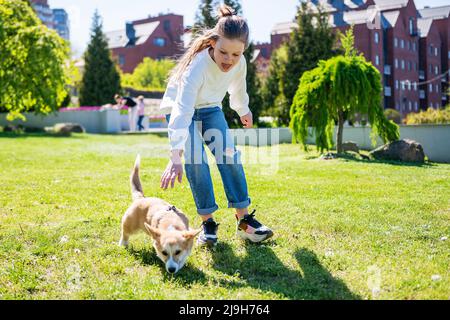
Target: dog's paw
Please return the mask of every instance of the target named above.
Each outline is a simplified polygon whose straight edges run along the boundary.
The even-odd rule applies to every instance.
[[[118,244],[120,246],[122,246],[126,248],[128,247],[129,243],[128,241],[125,241],[121,239]]]

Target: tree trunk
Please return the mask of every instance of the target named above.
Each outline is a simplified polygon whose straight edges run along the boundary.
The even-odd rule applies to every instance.
[[[339,154],[343,153],[343,147],[342,149],[343,139],[343,129],[345,120],[344,117],[344,112],[341,110],[339,110],[338,115],[339,119],[338,120],[337,142],[337,153]]]

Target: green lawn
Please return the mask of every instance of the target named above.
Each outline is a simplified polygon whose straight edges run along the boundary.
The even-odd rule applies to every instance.
[[[226,200],[217,167],[212,166],[217,202],[221,208],[217,213],[220,245],[214,251],[195,247],[185,267],[175,276],[169,276],[156,256],[148,238],[142,234],[131,239],[132,247],[127,250],[118,246],[121,216],[130,202],[129,174],[137,152],[142,155],[141,177],[146,195],[160,197],[178,206],[186,212],[195,227],[200,224],[186,179],[176,189],[165,191],[159,189],[160,176],[167,162],[168,149],[167,138],[150,135],[76,135],[64,138],[41,135],[16,135],[1,133],[0,138],[0,299],[450,299],[449,260],[450,182],[450,165],[432,163],[420,166],[350,160],[318,160],[316,152],[304,153],[298,145],[281,145],[278,171],[271,167],[245,165],[251,199],[259,219],[274,229],[275,237],[262,245],[247,244],[236,238],[233,212],[226,208]],[[247,148],[246,152],[256,153],[257,148]]]

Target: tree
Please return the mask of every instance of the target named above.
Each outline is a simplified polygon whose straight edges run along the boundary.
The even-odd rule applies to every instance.
[[[0,105],[1,111],[8,112],[7,118],[12,121],[16,118],[26,119],[22,113],[29,111],[45,114],[55,111],[67,95],[65,86],[68,81],[69,73],[66,63],[69,57],[69,46],[56,32],[45,27],[36,15],[27,1],[5,0],[0,0]]]
[[[332,148],[333,130],[336,122],[338,123],[337,136],[337,154],[342,153],[343,128],[346,113],[351,116],[356,113],[367,114],[368,120],[372,127],[372,140],[375,144],[376,135],[381,137],[384,142],[399,140],[399,128],[394,122],[387,120],[383,112],[381,97],[382,92],[380,72],[361,55],[357,55],[354,45],[353,32],[351,28],[346,34],[341,36],[342,45],[345,50],[345,55],[337,56],[325,61],[320,61],[318,67],[303,74],[291,108],[291,121],[290,125],[293,131],[294,140],[301,142],[306,150],[306,139],[308,135],[308,128],[313,127],[316,137],[316,146],[321,151]]]
[[[214,9],[217,5],[217,0],[201,0],[198,12],[196,14],[194,25],[192,31],[193,36],[194,36],[204,29],[208,29],[212,28],[216,25],[217,21],[214,13]]]
[[[140,90],[155,91],[164,91],[166,84],[166,80],[168,76],[170,71],[175,65],[174,61],[166,59],[158,60],[154,60],[150,58],[146,57],[135,69],[132,74],[123,74],[121,78],[122,78],[122,87],[130,87],[134,89]]]
[[[303,73],[316,67],[320,60],[325,60],[337,54],[334,49],[336,37],[329,25],[328,18],[328,14],[322,11],[319,6],[317,12],[313,12],[308,6],[307,2],[302,2],[298,8],[296,20],[298,28],[294,29],[291,34],[287,49],[288,53],[286,62],[285,71],[282,76],[280,86],[283,94],[279,100],[279,120],[280,124],[289,125],[289,112],[302,75]]]
[[[85,65],[85,69],[82,80],[80,90],[80,105],[93,106],[100,106],[112,102],[115,94],[121,91],[120,82],[120,75],[115,64],[112,59],[107,40],[102,30],[102,25],[101,18],[97,10],[94,15],[91,31],[91,39],[87,49],[84,55]]]
[[[278,125],[289,123],[289,112],[286,112],[285,109],[287,104],[283,88],[284,83],[282,80],[286,71],[287,53],[287,44],[283,44],[271,54],[268,77],[266,79],[261,91],[263,109],[265,113],[274,117],[275,117]]]

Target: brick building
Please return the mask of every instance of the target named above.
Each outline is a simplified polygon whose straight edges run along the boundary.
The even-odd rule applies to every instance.
[[[150,16],[148,18],[125,23],[125,29],[105,33],[108,39],[108,45],[112,52],[113,57],[117,59],[119,65],[123,72],[128,73],[132,73],[139,63],[141,63],[145,57],[149,57],[153,59],[174,58],[180,55],[184,52],[184,44],[183,37],[184,31],[183,16],[172,14],[167,14],[154,17]]]
[[[448,74],[443,74],[449,69],[450,61],[449,43],[450,37],[450,6],[437,8],[417,9],[413,0],[313,0],[309,2],[311,10],[316,10],[319,5],[330,15],[330,25],[336,30],[344,31],[354,26],[355,46],[382,74],[384,91],[384,107],[397,109],[403,114],[431,107],[437,108],[447,103],[447,97],[444,93],[448,86]],[[271,37],[273,50],[289,39],[289,35],[296,26],[295,22],[278,23],[274,28]]]

